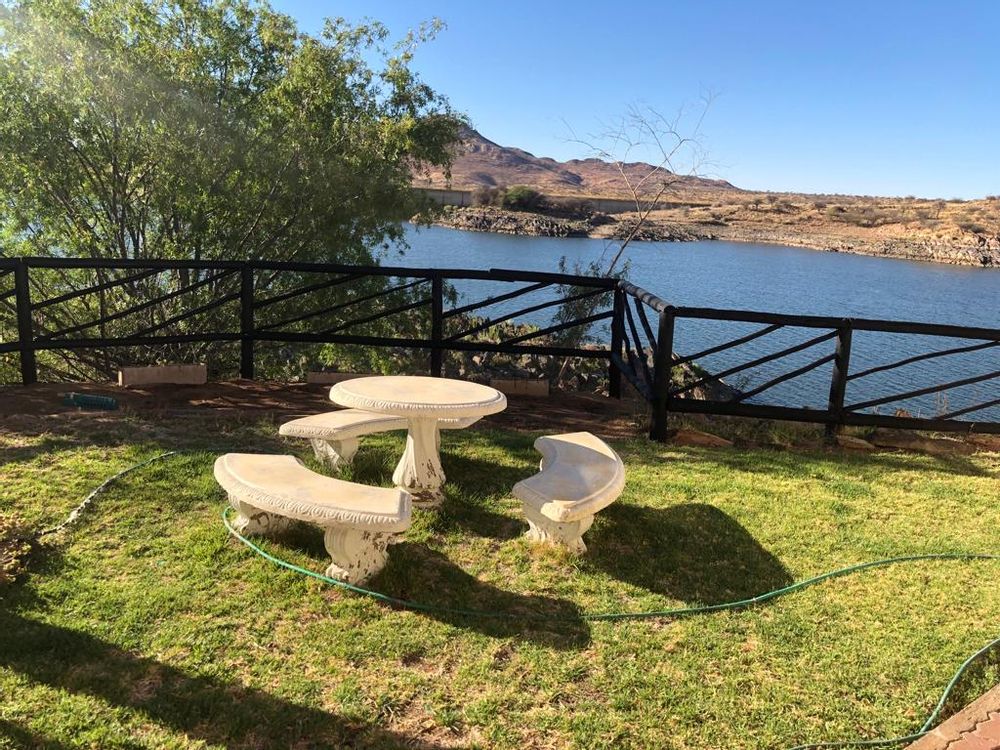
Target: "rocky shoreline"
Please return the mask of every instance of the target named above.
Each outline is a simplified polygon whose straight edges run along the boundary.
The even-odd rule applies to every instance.
[[[1000,268],[1000,237],[993,238],[971,235],[968,244],[958,244],[921,238],[906,239],[834,234],[827,232],[805,232],[785,227],[768,227],[720,222],[695,222],[685,223],[650,221],[634,239],[641,241],[679,241],[722,240],[755,243],[772,243],[818,250],[989,268]],[[433,219],[435,224],[463,230],[528,236],[561,237],[619,238],[629,232],[628,218],[618,218],[599,213],[577,216],[563,216],[507,210],[489,206],[479,207],[449,207]]]
[[[720,227],[713,239],[747,242],[773,243],[831,252],[840,252],[890,258],[990,268],[1000,268],[1000,242],[993,241],[974,245],[958,245],[922,239],[903,240],[894,238],[869,239],[817,233],[805,234],[778,228],[772,229],[745,227]]]

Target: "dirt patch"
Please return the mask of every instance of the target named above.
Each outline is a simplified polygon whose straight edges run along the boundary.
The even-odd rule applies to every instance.
[[[146,415],[159,417],[208,416],[268,417],[281,418],[314,414],[335,408],[328,398],[329,386],[300,383],[294,384],[238,380],[186,386],[163,385],[128,388],[96,383],[67,383],[4,387],[0,392],[0,424],[8,428],[24,428],[41,417],[56,415],[70,416],[82,410],[63,402],[62,394],[71,392],[114,397],[119,403],[118,411],[95,411],[86,413],[104,422],[130,415]],[[573,393],[555,393],[548,397],[509,396],[507,410],[476,423],[481,427],[552,433],[587,430],[608,438],[632,437],[643,433],[644,414],[627,400],[619,401],[591,394]]]
[[[0,431],[30,436],[50,432],[69,432],[90,435],[107,433],[109,437],[126,418],[141,421],[142,431],[153,439],[163,432],[174,434],[183,431],[190,420],[209,421],[222,430],[230,422],[263,419],[279,421],[331,410],[328,385],[237,380],[185,386],[163,385],[126,388],[100,383],[66,383],[0,387]],[[508,409],[477,422],[471,429],[502,429],[541,434],[586,431],[610,439],[647,436],[649,414],[647,404],[628,388],[621,401],[585,392],[554,392],[548,397],[508,395]],[[710,433],[705,440],[718,445],[729,443],[739,447],[771,447],[800,450],[822,450],[831,448],[822,438],[822,426],[731,417],[690,415],[679,418],[672,417],[676,444],[694,444],[683,439],[688,435]],[[874,441],[883,448],[950,455],[1000,450],[1000,435],[927,436],[914,432],[880,430],[839,438],[839,450],[874,449],[860,443],[871,434],[898,435],[897,444]],[[63,402],[62,394],[69,392],[115,397],[120,407],[114,411],[85,411]]]

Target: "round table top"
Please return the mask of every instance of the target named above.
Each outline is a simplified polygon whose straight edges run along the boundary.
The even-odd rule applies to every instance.
[[[466,381],[422,376],[375,376],[356,378],[338,383],[331,388],[330,399],[340,405],[364,410],[401,416],[452,418],[482,416],[499,412],[506,408],[507,401],[504,395],[492,387]]]

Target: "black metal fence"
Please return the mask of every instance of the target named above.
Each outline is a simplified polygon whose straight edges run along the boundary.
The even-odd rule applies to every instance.
[[[740,416],[821,423],[832,429],[847,425],[950,431],[1000,432],[1000,421],[975,421],[967,416],[1000,407],[1000,356],[1000,330],[996,329],[868,319],[794,315],[675,306],[624,280],[616,291],[611,359],[618,369],[652,405],[651,438],[664,439],[667,433],[667,416],[670,412]],[[871,366],[853,367],[852,350],[857,344],[856,335],[874,334],[903,334],[912,342],[924,343],[929,336],[954,345],[956,339],[966,343],[924,351]],[[687,365],[742,347],[789,329],[804,329],[807,337],[764,354],[747,356],[737,364],[720,370],[688,372],[688,380],[678,382],[677,371]],[[830,371],[823,407],[797,407],[767,402],[762,395],[781,384],[807,375],[827,365]],[[677,330],[680,321],[716,321],[755,326],[753,330],[691,354],[679,355]],[[848,397],[852,384],[919,363],[933,361],[943,365],[923,372],[934,380],[927,385],[867,395],[855,401]],[[877,410],[934,394],[941,394],[977,384],[991,384],[984,399],[969,400],[956,409],[942,405],[932,414],[920,416],[898,408],[891,414],[880,414]],[[752,369],[793,358],[799,360],[752,387],[735,390],[725,400],[710,397],[692,398],[692,391]],[[948,379],[947,357],[980,352],[973,367],[979,370],[962,378]],[[825,345],[826,351],[816,356],[805,354]]]
[[[18,352],[22,383],[38,381],[37,352],[222,342],[239,343],[241,378],[254,378],[256,345],[262,342],[313,344],[331,343],[429,350],[429,372],[440,376],[444,351],[486,351],[608,359],[608,347],[561,346],[550,342],[562,332],[611,319],[610,298],[616,279],[506,270],[450,270],[281,262],[122,260],[47,258],[0,259],[0,304],[16,316],[16,335],[0,342],[0,354]],[[511,318],[592,298],[599,303],[586,315],[522,333],[499,343],[477,335]],[[446,284],[476,279],[510,283],[514,290],[446,310]],[[493,305],[543,290],[555,290],[552,299],[487,319],[481,314]],[[34,283],[44,271],[60,274],[58,285]],[[103,298],[113,290],[119,293],[112,306]],[[77,304],[71,314],[60,308]],[[164,285],[164,272],[173,275]],[[387,322],[379,331],[374,323]]]
[[[37,352],[99,351],[122,347],[164,348],[177,345],[228,343],[239,347],[239,374],[253,379],[260,343],[344,344],[426,350],[430,374],[442,375],[444,353],[469,351],[578,357],[608,361],[610,395],[620,397],[623,376],[651,404],[653,439],[666,438],[668,413],[716,414],[823,423],[832,429],[847,425],[1000,433],[1000,420],[974,420],[999,406],[1000,330],[932,324],[780,314],[673,306],[633,284],[616,279],[499,269],[465,270],[250,261],[101,260],[58,258],[0,259],[0,310],[12,323],[7,331],[0,318],[0,355],[19,354],[21,382],[28,384],[38,381]],[[886,363],[851,360],[856,335],[901,334],[911,349],[925,347],[929,337],[949,344]],[[942,403],[932,414],[878,413],[908,400],[986,385],[988,390],[954,408]],[[852,400],[853,384],[900,370],[921,362],[920,378],[906,377],[911,386]],[[686,355],[679,325],[696,321],[732,327],[720,342]],[[784,384],[798,379],[823,405],[795,406],[766,400]],[[491,281],[494,290],[479,300],[460,305],[451,291],[456,283]],[[555,319],[496,338],[497,324],[558,309]],[[975,371],[960,378],[948,378],[947,358],[975,354]],[[780,365],[761,381],[721,390],[719,386],[747,372]],[[609,326],[611,335],[585,345],[571,333]],[[752,344],[755,351],[731,365],[739,349]],[[762,353],[766,341],[777,341],[780,348]],[[791,331],[806,331],[803,340],[788,338]],[[825,345],[825,352],[816,358],[808,354]],[[494,294],[498,282],[512,287]],[[546,299],[518,308],[542,294]],[[46,273],[57,283],[43,283]]]

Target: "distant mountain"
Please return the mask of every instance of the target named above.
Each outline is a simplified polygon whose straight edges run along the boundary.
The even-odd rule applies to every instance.
[[[432,170],[427,174],[420,175],[413,181],[416,186],[475,190],[482,187],[525,185],[550,194],[605,196],[619,196],[626,190],[616,166],[596,158],[578,159],[561,162],[545,157],[538,157],[519,148],[501,146],[487,139],[471,128],[464,128],[451,169],[451,180],[447,181],[443,170]],[[740,190],[728,182],[698,177],[680,177],[677,187],[684,190],[736,191]],[[652,165],[638,162],[625,165],[631,179],[636,181],[653,169]]]

